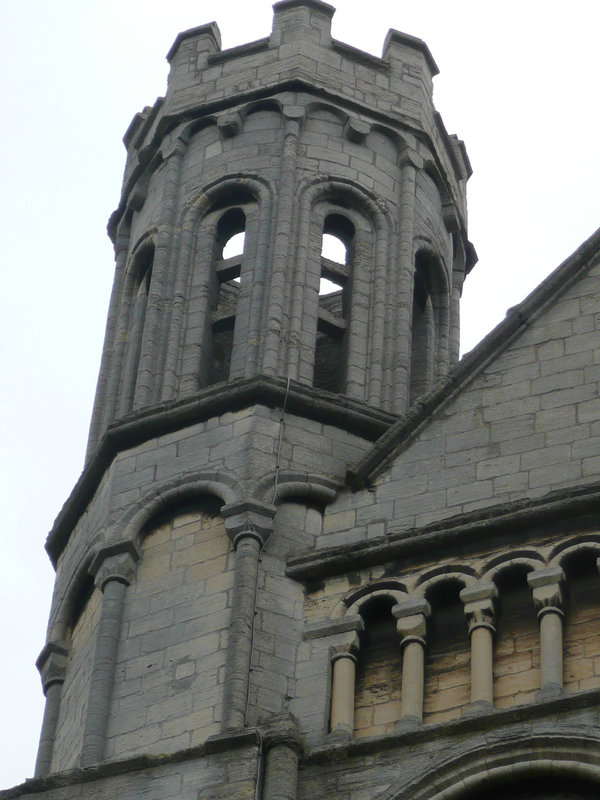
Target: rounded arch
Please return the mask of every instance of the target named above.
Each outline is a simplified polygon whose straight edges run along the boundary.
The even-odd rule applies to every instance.
[[[217,119],[215,115],[194,120],[183,126],[177,138],[185,145],[189,143],[193,136],[201,131],[210,127],[217,127]]]
[[[345,124],[349,116],[346,111],[329,103],[318,101],[314,101],[307,104],[305,108],[306,114],[306,120],[309,121],[315,113],[322,112],[326,112],[331,114],[337,118],[341,125]]]
[[[402,602],[408,596],[405,584],[396,579],[382,579],[362,587],[349,593],[333,610],[331,617],[350,615],[360,615],[362,607],[376,598],[388,597],[395,603]]]
[[[444,261],[443,256],[435,250],[431,243],[419,235],[413,242],[415,271],[419,268],[426,274],[432,296],[442,296],[449,291],[449,283],[447,266]]]
[[[274,111],[281,114],[283,110],[283,104],[278,98],[268,98],[267,99],[257,100],[244,105],[237,110],[244,121],[249,115],[263,111]]]
[[[367,135],[367,145],[369,142],[369,137],[373,134],[382,136],[389,140],[391,144],[396,150],[397,157],[404,152],[406,148],[410,146],[407,139],[397,131],[392,129],[385,125],[376,122],[372,124],[370,132]]]
[[[67,642],[70,628],[80,601],[81,594],[85,591],[86,584],[89,580],[89,569],[98,549],[97,544],[88,548],[73,571],[65,591],[58,603],[51,616],[48,632],[47,641],[58,640]]]
[[[231,174],[219,177],[194,193],[187,201],[179,214],[178,223],[183,229],[193,229],[197,221],[213,208],[223,204],[224,209],[228,198],[238,198],[245,195],[248,199],[262,203],[266,202],[274,195],[274,188],[271,182],[257,173],[242,174]]]
[[[358,301],[372,319],[378,316],[386,304],[386,284],[388,267],[391,258],[393,222],[388,206],[372,193],[348,179],[329,174],[319,174],[299,182],[296,192],[299,212],[295,234],[298,252],[291,291],[290,339],[287,348],[290,374],[297,379],[330,391],[341,392],[356,400],[380,405],[383,394],[383,359],[368,359],[365,350],[364,312],[358,313]],[[354,235],[346,265],[327,273],[328,266],[321,257],[321,245],[325,220],[334,213],[339,223],[343,217],[354,227]],[[386,330],[383,324],[375,326],[369,334],[368,352],[383,352]],[[341,287],[341,294],[319,296],[320,278],[333,276]],[[302,348],[300,343],[313,341],[314,345]]]
[[[394,787],[378,795],[376,800],[465,800],[477,789],[484,791],[492,786],[524,777],[541,776],[571,777],[589,783],[590,789],[600,789],[600,741],[594,737],[583,737],[547,734],[533,737],[528,734],[524,736],[516,735],[508,741],[497,743],[486,742],[485,746],[479,746],[457,756],[434,762],[425,773],[401,788]]]
[[[120,540],[129,540],[137,544],[144,527],[150,520],[169,506],[208,495],[213,495],[222,500],[225,505],[240,501],[241,495],[237,481],[232,476],[216,473],[190,475],[175,481],[171,481],[154,489],[141,497],[138,501],[129,508],[112,529],[118,534],[113,538]]]
[[[281,471],[277,477],[274,472],[266,476],[258,484],[252,494],[253,498],[261,502],[268,502],[277,505],[282,502],[293,498],[302,499],[328,504],[334,501],[340,486],[326,476],[315,473],[302,473],[291,471]]]
[[[449,564],[426,571],[417,580],[415,586],[415,590],[419,596],[424,597],[430,592],[442,584],[452,582],[461,584],[463,588],[473,581],[476,575],[475,569],[466,565],[457,565]]]
[[[583,534],[574,538],[561,542],[552,549],[549,555],[548,562],[551,565],[562,565],[563,561],[571,555],[576,552],[588,550],[596,552],[600,557],[600,534]]]
[[[383,224],[384,220],[390,225],[391,220],[387,206],[379,197],[350,179],[322,174],[305,179],[298,184],[297,196],[302,199],[302,205],[306,201],[311,209],[320,201],[338,202],[349,211],[354,208],[365,215],[377,226]]]
[[[426,159],[423,166],[423,170],[428,176],[431,179],[439,193],[442,205],[449,202],[452,202],[452,197],[446,184],[437,166],[434,161],[430,159]]]
[[[482,573],[482,580],[488,580],[495,583],[500,575],[510,568],[520,567],[525,569],[528,572],[547,566],[546,561],[541,554],[533,550],[518,550],[507,554],[503,554],[492,559],[484,565]]]

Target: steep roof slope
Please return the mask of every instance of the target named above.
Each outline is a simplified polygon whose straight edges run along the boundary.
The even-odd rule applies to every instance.
[[[531,294],[461,362],[445,382],[419,403],[408,416],[391,427],[347,476],[354,489],[369,486],[370,491],[340,498],[325,525],[330,533],[353,526],[355,536],[362,538],[427,524],[450,517],[508,503],[539,498],[552,491],[597,483],[600,467],[600,231],[596,232]]]

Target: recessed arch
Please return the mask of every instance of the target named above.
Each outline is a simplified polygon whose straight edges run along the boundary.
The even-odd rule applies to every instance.
[[[586,549],[598,551],[600,555],[600,533],[589,533],[587,534],[581,534],[561,542],[553,548],[550,552],[548,560],[549,564],[561,564],[562,560],[566,554],[570,553],[578,549]]]
[[[346,609],[345,614],[352,615],[357,614],[361,615],[361,610],[365,604],[370,602],[375,598],[387,597],[395,603],[399,603],[406,599],[407,593],[405,584],[398,580],[394,579],[384,579],[369,584],[354,591],[343,599],[343,603]]]
[[[274,473],[262,479],[255,488],[252,496],[259,501],[277,504],[283,501],[294,497],[299,498],[304,498],[310,501],[314,500],[327,504],[334,501],[340,487],[330,477],[316,473],[310,473],[282,470],[277,477]]]
[[[63,641],[67,639],[70,626],[76,614],[77,607],[89,577],[89,569],[97,551],[97,546],[90,546],[87,550],[77,566],[73,571],[65,591],[51,615],[47,641],[58,640]]]
[[[290,374],[302,381],[323,389],[345,394],[357,400],[378,405],[382,402],[383,357],[385,324],[375,325],[369,322],[383,314],[390,231],[393,227],[388,209],[384,202],[352,181],[328,175],[321,175],[298,183],[297,198],[300,214],[296,233],[297,241],[309,244],[300,248],[291,293],[290,339],[287,346]],[[345,264],[326,262],[321,249],[323,233],[332,230],[350,252]],[[339,289],[331,294],[319,297],[320,277],[329,277],[327,270],[334,272]],[[368,359],[366,352],[382,354]],[[365,352],[365,337],[370,338]]]
[[[489,742],[447,759],[438,759],[423,773],[402,787],[392,787],[377,795],[375,800],[466,800],[468,794],[479,788],[483,790],[495,784],[528,776],[544,776],[571,777],[585,782],[598,793],[600,786],[600,739],[548,734],[533,736],[528,732],[526,736],[516,734],[510,739],[499,743]]]
[[[418,578],[415,584],[415,589],[418,589],[418,595],[424,597],[439,584],[451,581],[457,582],[463,588],[470,583],[476,574],[476,570],[468,565],[447,564],[441,567],[436,567],[426,571]]]
[[[196,474],[185,476],[178,480],[168,482],[155,488],[140,498],[121,518],[113,528],[115,535],[119,530],[122,534],[111,537],[117,540],[128,540],[138,544],[144,526],[164,509],[169,506],[207,495],[213,495],[221,499],[225,505],[239,501],[241,497],[237,481],[231,476],[212,473],[206,475]]]
[[[526,549],[519,549],[508,553],[504,553],[492,559],[484,565],[482,572],[482,580],[496,582],[499,575],[508,568],[515,567],[522,567],[528,572],[536,569],[540,569],[546,566],[546,561],[543,556],[534,550]]]

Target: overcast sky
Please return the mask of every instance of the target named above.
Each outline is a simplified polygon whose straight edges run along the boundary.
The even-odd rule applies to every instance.
[[[42,547],[45,537],[81,471],[114,265],[112,248],[105,232],[106,220],[118,202],[125,153],[121,138],[134,114],[166,90],[166,54],[178,32],[216,19],[225,49],[269,34],[272,16],[270,0],[3,0],[0,10],[0,87],[2,103],[1,220],[2,311],[0,315],[3,443],[1,452],[0,615],[0,788],[14,785],[32,774],[44,700],[34,662],[43,644],[54,573]],[[338,0],[333,25],[334,37],[379,56],[387,30],[392,27],[425,39],[439,67],[434,99],[448,130],[465,140],[475,174],[469,183],[470,234],[480,261],[466,283],[463,301],[463,352],[469,349],[600,225],[600,170],[597,36],[600,20],[598,0],[502,0],[367,0]]]

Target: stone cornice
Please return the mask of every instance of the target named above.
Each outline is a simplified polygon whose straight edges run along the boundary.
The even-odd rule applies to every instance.
[[[179,750],[169,754],[153,755],[141,755],[103,763],[90,767],[67,770],[29,779],[19,785],[0,792],[0,800],[7,800],[39,794],[55,789],[84,784],[137,771],[159,768],[167,765],[185,762],[205,757],[211,754],[236,750],[240,748],[253,746],[258,750],[260,746],[259,731],[253,727],[243,731],[211,737],[203,744],[187,749]]]
[[[46,540],[46,549],[54,566],[66,544],[71,532],[96,490],[103,476],[118,453],[151,439],[222,414],[255,405],[278,408],[283,404],[287,382],[281,379],[259,376],[227,384],[217,384],[199,392],[191,399],[161,405],[129,415],[109,428],[59,514]],[[305,417],[346,430],[372,441],[378,438],[398,417],[369,407],[340,395],[335,395],[297,383],[291,383],[286,403],[286,413]]]
[[[600,484],[595,484],[582,488],[553,492],[540,499],[501,504],[493,508],[453,517],[421,528],[394,532],[370,541],[322,549],[288,561],[286,574],[296,580],[305,581],[331,576],[351,570],[398,560],[424,553],[439,552],[459,544],[466,549],[472,547],[475,552],[481,551],[482,543],[496,537],[509,541],[516,537],[522,544],[524,536],[544,535],[556,528],[565,533],[574,530],[600,528]]]

